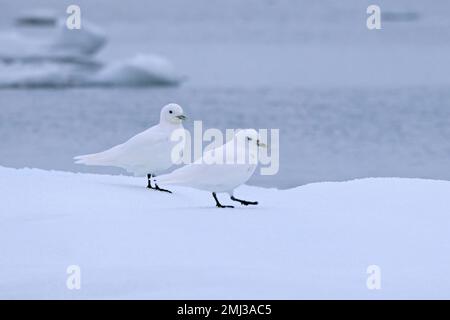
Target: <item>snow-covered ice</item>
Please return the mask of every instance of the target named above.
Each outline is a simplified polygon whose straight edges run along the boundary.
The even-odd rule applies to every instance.
[[[185,188],[174,188],[174,195],[147,190],[141,179],[132,177],[69,173],[34,169],[0,168],[0,298],[59,298],[63,299],[96,298],[347,298],[377,299],[382,298],[450,298],[450,259],[449,206],[450,182],[426,180],[389,178],[367,179],[336,183],[318,183],[287,190],[268,189],[244,186],[236,190],[236,195],[259,200],[260,206],[224,210],[216,209],[209,193]],[[81,269],[81,290],[66,289],[66,268],[70,265],[79,265]],[[368,265],[378,265],[381,269],[381,290],[367,290]]]

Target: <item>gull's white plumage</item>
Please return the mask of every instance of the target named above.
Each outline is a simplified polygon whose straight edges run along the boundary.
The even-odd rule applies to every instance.
[[[171,173],[159,176],[154,179],[155,183],[162,185],[174,185],[185,186],[212,192],[215,199],[218,192],[226,192],[235,200],[233,196],[234,189],[248,181],[253,174],[257,166],[257,162],[259,141],[257,132],[253,129],[246,129],[238,132],[233,139],[221,146],[212,150],[205,152],[204,155],[193,163],[175,170]],[[213,163],[216,154],[224,155],[225,163]],[[249,139],[244,144],[238,143],[239,139]],[[244,163],[238,163],[236,159],[245,159]],[[241,200],[248,204],[258,204]],[[231,153],[226,151],[231,149],[235,151]],[[216,200],[217,206],[221,206],[220,203]]]
[[[75,157],[76,163],[81,164],[99,166],[109,166],[120,167],[137,176],[143,176],[149,174],[157,174],[171,167],[175,163],[177,159],[172,159],[172,149],[178,143],[175,141],[171,141],[170,137],[175,130],[184,130],[182,122],[185,118],[182,108],[176,104],[168,104],[162,108],[160,115],[160,123],[138,134],[121,144],[99,153],[84,155]]]

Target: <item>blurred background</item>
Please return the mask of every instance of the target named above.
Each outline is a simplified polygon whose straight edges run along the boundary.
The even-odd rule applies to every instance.
[[[32,167],[47,169],[119,174],[124,172],[111,168],[85,167],[73,164],[72,156],[100,151],[122,142],[158,121],[160,107],[169,102],[180,103],[189,116],[188,129],[192,129],[192,120],[203,120],[203,128],[280,128],[280,172],[274,176],[255,175],[249,183],[268,187],[287,188],[317,181],[337,181],[367,177],[412,177],[450,180],[450,2],[445,0],[322,1],[306,0],[171,0],[157,1],[135,0],[121,1],[95,0],[77,1],[53,0],[0,0],[0,165],[19,168]],[[71,3],[81,7],[81,30],[68,30],[60,23],[67,18],[66,9]],[[367,8],[371,3],[381,6],[382,30],[367,30]]]

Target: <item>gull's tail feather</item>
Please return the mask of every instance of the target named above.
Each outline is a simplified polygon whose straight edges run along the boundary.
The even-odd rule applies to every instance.
[[[111,165],[111,159],[108,158],[110,157],[106,157],[104,153],[100,153],[90,154],[77,156],[75,157],[74,158],[76,164],[80,164],[98,166],[107,166]]]
[[[96,166],[116,166],[120,164],[120,160],[119,162],[121,152],[123,152],[123,145],[118,145],[107,150],[97,153],[77,156],[73,158],[76,164],[80,164]]]

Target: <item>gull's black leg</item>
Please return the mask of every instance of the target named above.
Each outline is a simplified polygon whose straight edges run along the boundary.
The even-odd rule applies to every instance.
[[[230,199],[234,201],[239,202],[243,205],[247,206],[250,205],[257,205],[258,203],[257,201],[251,202],[253,201],[249,201],[238,199],[233,196],[231,196]]]
[[[216,207],[221,208],[234,208],[234,206],[227,206],[221,205],[217,198],[217,196],[215,192],[212,193],[212,194],[216,202]]]
[[[147,174],[148,183],[147,188],[152,189],[154,188],[151,186],[151,182],[152,174]]]

